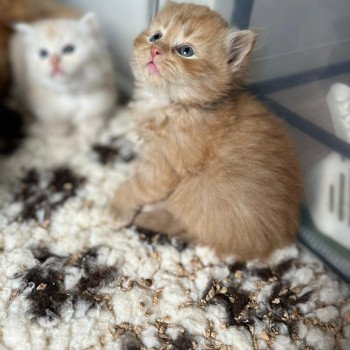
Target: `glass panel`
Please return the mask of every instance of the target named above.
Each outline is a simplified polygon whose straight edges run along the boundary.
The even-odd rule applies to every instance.
[[[250,12],[244,11],[245,3],[237,0],[232,23],[242,24],[258,31],[260,35],[249,76],[250,88],[275,111],[278,116],[285,120],[298,148],[305,175],[305,205],[300,237],[303,242],[335,268],[345,279],[350,280],[350,2],[346,0],[335,0],[331,2],[324,0],[293,0],[266,0],[253,1]],[[237,18],[237,14],[244,14],[244,18]]]

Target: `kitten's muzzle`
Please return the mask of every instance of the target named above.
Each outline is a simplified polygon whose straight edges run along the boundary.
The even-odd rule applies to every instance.
[[[61,60],[59,56],[57,55],[52,55],[50,58],[51,65],[54,67],[60,66],[59,65]]]
[[[147,65],[149,72],[153,74],[160,75],[160,73],[158,65],[159,64],[158,59],[165,51],[164,48],[158,45],[152,45],[150,51],[150,57],[147,63]]]
[[[58,75],[64,75],[64,71],[62,69],[60,65],[61,61],[61,59],[59,55],[54,55],[50,57],[50,61],[52,68],[52,73],[51,73],[53,76]]]

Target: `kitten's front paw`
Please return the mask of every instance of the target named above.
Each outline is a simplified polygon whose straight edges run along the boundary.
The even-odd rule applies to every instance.
[[[123,203],[116,198],[115,198],[112,203],[110,208],[110,212],[114,220],[115,225],[119,228],[125,227],[131,224],[132,221],[136,212],[135,210],[125,203]]]

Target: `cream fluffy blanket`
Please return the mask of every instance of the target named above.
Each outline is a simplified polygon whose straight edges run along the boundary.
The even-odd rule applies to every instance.
[[[127,125],[125,112],[120,112],[93,146],[80,141],[82,137],[55,135],[37,125],[15,153],[0,159],[0,349],[239,349],[323,349],[350,349],[350,310],[349,289],[308,252],[294,245],[275,253],[269,264],[263,265],[252,262],[246,264],[219,260],[207,247],[189,247],[184,243],[153,232],[149,232],[133,227],[117,231],[105,211],[115,188],[127,175],[135,155],[132,145],[129,141],[119,136]]]

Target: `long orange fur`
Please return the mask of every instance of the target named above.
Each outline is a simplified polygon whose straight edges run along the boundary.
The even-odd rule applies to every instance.
[[[179,234],[192,242],[210,246],[223,256],[232,255],[241,260],[267,257],[274,249],[286,246],[294,241],[299,221],[299,209],[302,198],[302,183],[300,170],[294,148],[282,125],[270,111],[242,88],[245,72],[255,40],[255,34],[249,30],[239,31],[230,27],[219,14],[205,6],[169,3],[155,18],[150,27],[135,39],[132,65],[136,81],[135,95],[130,110],[143,143],[135,174],[130,180],[122,184],[115,195],[113,210],[120,224],[128,224],[134,217],[134,223],[147,228],[172,234]],[[187,58],[181,56],[176,49],[187,43],[193,47],[195,55]],[[150,59],[152,47],[160,53],[153,59],[159,73],[151,71],[147,65]],[[160,40],[152,43],[148,39],[157,32],[162,34]],[[135,217],[135,212],[146,207],[142,212]]]

